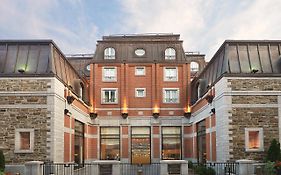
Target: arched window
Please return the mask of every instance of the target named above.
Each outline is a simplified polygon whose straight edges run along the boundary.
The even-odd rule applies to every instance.
[[[195,72],[199,71],[199,64],[196,62],[191,62],[190,64],[190,68],[192,72]]]
[[[165,59],[170,60],[172,60],[176,59],[176,52],[174,48],[167,48],[165,51]]]
[[[113,48],[106,48],[104,51],[104,59],[115,59],[115,49]]]

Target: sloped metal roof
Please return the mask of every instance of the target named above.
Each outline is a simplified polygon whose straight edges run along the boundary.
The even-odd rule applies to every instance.
[[[192,81],[191,86],[194,92],[198,92],[196,89],[201,81],[205,83],[201,92],[206,92],[208,88],[217,81],[223,76],[275,76],[281,76],[281,40],[226,40],[215,54],[211,60],[206,66],[202,72]],[[192,94],[193,101],[196,98],[197,94]]]

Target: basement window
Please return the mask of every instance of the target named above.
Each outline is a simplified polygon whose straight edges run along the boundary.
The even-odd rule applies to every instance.
[[[245,150],[250,152],[253,151],[264,151],[263,138],[263,128],[245,128]]]

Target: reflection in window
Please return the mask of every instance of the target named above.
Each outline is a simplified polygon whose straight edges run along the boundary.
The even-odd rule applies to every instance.
[[[165,88],[164,90],[163,99],[163,103],[179,103],[179,91],[178,89],[174,89],[170,88],[172,89]]]
[[[119,127],[101,127],[100,130],[100,134],[101,142],[100,140],[101,146],[100,145],[101,152],[101,159],[104,160],[119,160],[120,156],[120,132]]]
[[[113,48],[106,48],[104,51],[104,59],[115,59],[115,49]]]
[[[117,89],[102,89],[102,103],[105,104],[116,104],[118,99],[117,98]]]
[[[117,76],[117,71],[116,67],[103,67],[103,81],[109,81],[107,82],[112,81],[116,81],[117,79],[116,74]]]
[[[249,149],[258,149],[260,147],[259,140],[259,131],[249,131]]]
[[[174,48],[167,48],[165,51],[165,59],[166,59],[170,60],[168,59],[173,60],[176,58],[176,52]]]
[[[132,143],[131,147],[132,151],[132,163],[135,164],[149,164],[150,162],[150,128],[148,127],[132,127],[132,139],[131,143]]]
[[[178,79],[178,71],[176,67],[165,67],[164,70],[164,81],[177,81]]]
[[[191,62],[190,64],[190,68],[192,72],[195,72],[199,71],[199,64],[196,62]]]
[[[181,158],[181,127],[162,127],[162,159],[167,160],[180,160]]]

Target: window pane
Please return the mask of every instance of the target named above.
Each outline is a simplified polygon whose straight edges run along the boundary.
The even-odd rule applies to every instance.
[[[29,150],[30,148],[30,132],[20,132],[20,149],[23,150]]]
[[[104,160],[119,160],[120,156],[120,132],[119,127],[101,127],[101,159]]]
[[[103,90],[103,102],[106,103],[115,103],[117,99],[117,97],[116,90]]]
[[[104,51],[104,59],[115,59],[115,49],[113,48],[106,48]]]
[[[175,49],[171,48],[167,48],[165,51],[165,59],[175,59],[176,55]]]
[[[260,131],[249,131],[249,149],[256,149],[260,148],[259,132]]]
[[[132,139],[131,143],[132,153],[132,163],[135,164],[149,164],[150,162],[150,151],[151,153],[150,146],[150,128],[148,127],[132,127]]]
[[[168,159],[170,160],[181,159],[181,128],[179,127],[163,127],[162,130],[162,146],[163,144],[162,151],[162,159]]]
[[[165,73],[165,80],[168,81],[176,81],[177,79],[177,69],[175,68],[166,68],[164,69]]]
[[[190,65],[191,71],[199,71],[199,64],[196,62],[191,62]]]

